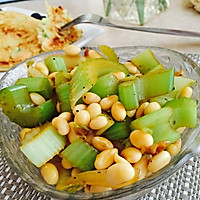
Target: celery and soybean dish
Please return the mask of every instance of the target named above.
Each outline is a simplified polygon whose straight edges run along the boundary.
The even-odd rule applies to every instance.
[[[195,80],[184,77],[184,70],[177,71],[173,68],[166,69],[156,58],[149,48],[125,63],[121,64],[113,49],[104,45],[99,46],[100,52],[86,49],[82,56],[78,47],[69,45],[64,48],[65,55],[55,55],[47,57],[43,62],[34,62],[30,60],[27,63],[29,77],[18,79],[15,85],[0,90],[0,104],[5,114],[14,122],[24,128],[20,131],[21,144],[20,149],[30,162],[41,169],[41,175],[48,184],[55,185],[57,190],[72,192],[83,190],[87,193],[106,191],[122,187],[142,179],[161,169],[169,163],[172,156],[177,155],[181,148],[181,139],[180,135],[186,127],[195,128],[197,121],[197,107],[196,102],[192,97],[192,85],[196,84]]]

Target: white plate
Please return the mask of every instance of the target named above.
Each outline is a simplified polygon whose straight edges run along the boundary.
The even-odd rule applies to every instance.
[[[82,29],[83,33],[81,38],[76,42],[73,44],[83,48],[86,44],[94,39],[100,35],[103,34],[104,30],[104,29],[98,27],[93,25],[85,24],[79,24],[77,27],[81,29]],[[10,7],[2,7],[1,10],[6,11],[13,11],[17,12],[30,16],[34,13],[38,13],[43,16],[46,16],[46,14],[38,12],[38,11],[29,10],[16,7],[8,6]]]

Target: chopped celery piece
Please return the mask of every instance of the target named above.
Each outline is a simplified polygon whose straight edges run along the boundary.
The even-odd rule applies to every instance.
[[[164,104],[168,101],[172,101],[170,100],[177,99],[179,96],[179,92],[176,90],[174,90],[166,94],[154,97],[149,99],[148,101],[151,102],[155,102],[159,103],[161,107],[165,105]]]
[[[78,168],[82,171],[86,171],[91,170],[94,168],[94,163],[98,152],[96,149],[86,142],[80,139],[77,139],[68,146],[65,149],[61,154],[64,158],[73,164],[73,166],[77,167]]]
[[[90,170],[92,171],[88,171],[79,173],[76,175],[65,180],[64,182],[57,185],[56,189],[62,191],[66,190],[67,189],[71,186],[74,186],[82,184],[83,185],[98,185],[106,187],[111,187],[111,185],[107,182],[106,178],[106,174],[107,170]]]
[[[179,91],[180,93],[185,87],[194,85],[196,84],[196,80],[184,77],[179,77],[175,76],[174,79],[174,86],[175,90]]]
[[[154,74],[147,74],[141,77],[139,82],[138,83],[139,98],[140,100],[145,99],[150,97],[154,97],[160,95],[165,94],[173,90],[174,84],[174,68],[170,68]]]
[[[71,76],[68,72],[64,71],[60,71],[56,73],[55,76],[55,86],[57,86],[63,83],[68,82],[71,78]]]
[[[16,83],[14,84],[18,84],[25,85],[27,87],[29,92],[36,92],[42,95],[45,99],[49,99],[52,96],[53,90],[52,86],[51,86],[49,81],[48,78],[44,77],[30,77],[26,78],[22,78],[18,79]]]
[[[54,117],[56,113],[55,104],[52,100],[49,100],[42,104],[38,106],[35,106],[30,99],[28,90],[26,86],[22,85],[15,85],[2,89],[0,92],[0,103],[3,109],[3,111],[10,119],[12,121],[16,123],[22,127],[34,127],[46,121],[50,120]]]
[[[137,129],[142,130],[143,128],[147,128],[151,129],[155,128],[158,124],[161,124],[168,123],[171,116],[172,116],[173,110],[172,108],[166,107],[167,108],[162,108],[158,110],[143,116],[139,118],[132,121],[131,124],[131,125],[133,129]]]
[[[127,117],[124,121],[120,122],[115,122],[105,133],[106,138],[107,138],[112,141],[117,140],[123,139],[127,138],[130,134],[130,125],[131,119]]]
[[[116,54],[113,49],[108,46],[104,45],[99,45],[99,48],[102,53],[107,56],[108,59],[116,62],[119,62],[118,57]]]
[[[64,147],[66,143],[65,142],[65,138],[58,133],[54,127],[50,124],[48,126],[44,126],[46,127],[40,131],[40,133],[35,136],[29,141],[22,146],[20,146],[21,151],[25,154],[25,155],[32,163],[38,167],[40,167],[51,159],[61,151]]]
[[[24,110],[30,108],[34,107],[34,105],[31,100],[28,94],[29,94],[28,91],[27,87],[24,85],[14,85],[5,88],[1,90],[0,91],[0,103],[4,110],[5,109],[7,108],[14,109],[17,107],[20,109]],[[10,114],[13,114],[12,111]],[[9,113],[9,111],[7,112]]]
[[[170,119],[170,123],[173,128],[176,129],[180,127],[186,127],[195,128],[197,123],[197,108],[196,101],[190,98],[182,97],[183,98],[173,100],[168,102],[163,106],[165,107],[169,107],[173,108],[173,113],[171,118]]]
[[[196,82],[197,81],[189,78],[181,77],[176,77],[175,75],[174,80],[174,90],[166,94],[154,97],[149,99],[150,102],[156,101],[157,102],[162,106],[167,102],[173,100],[173,99],[177,99],[179,97],[180,93],[182,90],[183,89],[188,86],[194,85]]]
[[[164,66],[161,64],[159,64],[159,65],[155,67],[150,71],[149,70],[148,74],[152,73],[156,73],[161,71],[164,70]]]
[[[120,101],[124,106],[126,110],[132,110],[138,107],[139,105],[138,93],[137,86],[137,79],[134,80],[136,81],[129,81],[120,83],[118,87],[118,92]]]
[[[96,84],[89,90],[92,92],[98,95],[102,98],[106,97],[107,96],[114,95],[118,93],[118,80],[116,76],[111,73],[104,75],[98,78]]]
[[[131,128],[132,130],[137,129],[142,130],[146,130],[152,134],[154,140],[154,144],[160,141],[168,140],[172,143],[176,141],[180,136],[176,129],[180,127],[186,127],[195,128],[197,123],[197,108],[195,100],[188,98],[182,97],[184,98],[179,99],[175,99],[167,102],[164,106],[164,107],[158,110],[137,119],[131,122]]]
[[[173,113],[173,109],[169,107],[165,107],[153,112],[143,116],[131,122],[131,129],[133,130],[137,129],[142,130],[148,133],[151,133],[154,140],[154,144],[161,141],[167,140],[171,142],[172,143],[179,139],[180,135],[175,129],[173,129],[169,123],[171,117]]]
[[[161,95],[168,93],[173,90],[174,82],[174,68],[163,70],[162,71],[155,73],[146,74],[140,77],[135,78],[134,77],[132,81],[124,81],[118,85],[118,92],[119,98],[122,103],[126,109],[127,110],[132,110],[139,107],[139,101],[149,98]],[[129,97],[127,95],[128,93]]]
[[[45,59],[45,63],[48,68],[50,72],[50,73],[60,71],[67,71],[67,69],[64,58],[60,56],[51,56]]]
[[[36,116],[39,116],[39,120],[38,124],[40,124],[50,120],[57,114],[55,103],[56,102],[52,102],[54,101],[50,99],[51,100],[49,100],[42,104],[34,108],[34,110],[32,118]]]
[[[56,92],[57,96],[60,103],[60,108],[61,112],[71,112],[70,99],[70,90],[71,86],[68,82],[64,82],[66,83],[63,83],[58,86],[57,85]]]
[[[144,51],[135,57],[131,59],[131,62],[136,65],[138,69],[139,69],[141,73],[145,74],[149,72],[159,65],[160,65],[159,61],[156,58],[153,53],[150,49],[148,49]]]
[[[162,124],[158,124],[153,131],[153,134],[154,144],[161,141],[170,141],[172,143],[176,141],[180,138],[180,134],[174,129],[173,129],[169,123],[166,123]]]
[[[107,122],[106,126],[105,126],[99,130],[98,129],[95,133],[95,135],[101,135],[114,124],[114,121],[108,114],[104,113],[105,114],[101,114],[101,115],[106,117],[107,118]]]
[[[72,109],[75,106],[77,101],[88,91],[89,91],[96,82],[98,77],[102,76],[108,73],[113,72],[121,71],[125,73],[126,75],[129,73],[125,66],[121,64],[107,59],[101,58],[97,59],[90,59],[82,63],[75,72],[73,77],[71,81],[72,86],[70,92],[71,90],[70,99]]]
[[[128,76],[121,80],[120,79],[120,83],[131,81],[135,81],[137,78],[137,76],[133,75],[132,76]]]

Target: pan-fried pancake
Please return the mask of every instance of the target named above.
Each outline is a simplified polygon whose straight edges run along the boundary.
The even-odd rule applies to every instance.
[[[64,10],[60,5],[56,8],[51,7],[50,5],[46,3],[47,11],[47,18],[43,18],[42,20],[38,20],[34,18],[25,15],[17,12],[7,11],[0,11],[0,71],[6,71],[11,68],[18,63],[27,59],[42,52],[61,49],[67,44],[70,44],[78,40],[82,36],[82,31],[74,27],[62,33],[63,34],[59,33],[60,28],[67,22],[71,21],[71,19],[68,15],[66,10]]]
[[[39,42],[37,36],[38,38],[37,28],[40,21],[22,14],[20,13],[9,11],[0,11],[0,71],[5,71],[12,67],[14,65],[28,58],[37,54],[41,52],[41,46]]]
[[[38,38],[42,46],[42,50],[45,51],[50,51],[58,49],[63,49],[63,48],[66,44],[70,44],[76,41],[81,37],[82,33],[83,32],[75,27],[73,27],[61,33],[59,33],[60,28],[64,25],[72,20],[67,13],[67,10],[64,10],[60,5],[56,8],[51,7],[47,2],[46,5],[48,18],[43,18],[38,29]]]

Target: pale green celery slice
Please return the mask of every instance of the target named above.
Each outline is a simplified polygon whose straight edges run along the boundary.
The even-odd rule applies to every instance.
[[[153,73],[157,73],[162,71],[165,70],[164,66],[162,64],[160,64],[154,68],[150,71],[149,70],[148,74]]]
[[[106,56],[107,56],[108,59],[116,62],[120,62],[119,61],[118,57],[113,49],[108,46],[104,45],[99,45],[99,48],[102,53]]]
[[[142,130],[144,127],[149,128],[151,129],[156,127],[159,124],[169,123],[169,120],[173,113],[173,109],[169,107],[164,107],[166,108],[162,108],[156,111],[137,119],[131,122],[131,126],[132,130],[137,129]]]
[[[176,141],[180,136],[180,134],[174,129],[172,127],[169,122],[171,117],[173,114],[173,109],[170,107],[166,107],[162,108],[149,114],[143,116],[131,122],[131,129],[134,130],[138,130],[136,129],[143,130],[152,134],[154,140],[154,144],[160,141],[168,140],[172,143]]]
[[[180,91],[174,90],[166,94],[157,96],[152,98],[148,99],[149,102],[155,102],[159,103],[162,108],[163,106],[166,102],[171,100],[176,99],[178,98],[180,93],[178,92]]]
[[[138,69],[139,69],[141,73],[145,74],[151,71],[156,67],[161,64],[158,62],[160,61],[158,61],[153,53],[150,49],[148,49],[142,52],[138,55],[131,59],[131,62],[135,65],[136,65]]]
[[[100,59],[90,59],[81,64],[75,72],[73,77],[70,83],[71,83],[72,86],[70,90],[71,91],[70,98],[71,108],[73,109],[77,101],[88,91],[89,91],[96,82],[98,77],[99,77],[111,72],[117,72],[121,71],[125,73],[126,75],[129,73],[125,66],[119,63],[103,58],[98,58]]]
[[[175,76],[174,79],[174,84],[175,90],[179,91],[179,92],[183,91],[181,90],[188,86],[191,86],[196,84],[196,80],[184,77],[179,77]]]
[[[123,82],[118,85],[118,94],[120,101],[124,106],[127,111],[132,110],[138,107],[139,105],[138,92],[137,85],[138,79],[134,79],[136,80]],[[141,89],[140,94],[142,91]],[[128,99],[127,97],[128,94]]]
[[[38,167],[40,167],[51,159],[61,151],[64,147],[66,143],[65,140],[65,138],[59,134],[53,126],[49,124],[48,126],[43,129],[42,130],[40,133],[35,136],[29,141],[22,146],[20,146],[21,151],[25,154],[25,155],[32,163]]]

